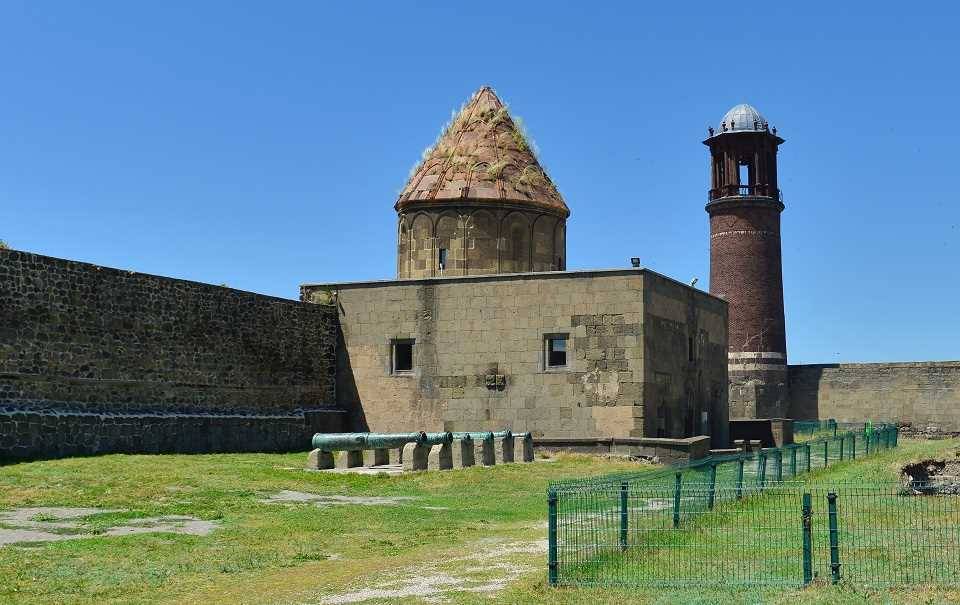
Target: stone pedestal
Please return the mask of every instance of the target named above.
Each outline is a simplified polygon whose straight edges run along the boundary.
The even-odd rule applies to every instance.
[[[371,466],[381,466],[390,464],[390,454],[388,449],[374,449],[372,450],[364,450],[363,453],[364,466],[370,467]]]
[[[428,468],[432,470],[449,470],[453,468],[453,461],[452,444],[446,443],[445,444],[435,445],[431,447],[428,457]]]
[[[474,440],[470,439],[455,439],[452,448],[453,468],[464,468],[474,466],[476,463],[474,448]]]
[[[359,467],[363,466],[363,450],[351,450],[339,452],[336,458],[336,469],[346,469]]]
[[[309,470],[325,470],[335,468],[335,462],[333,454],[329,452],[325,452],[318,449],[313,449],[308,455],[308,459],[305,468]]]
[[[430,453],[430,447],[414,443],[408,443],[402,449],[402,463],[404,471],[418,471],[427,470],[428,466],[428,457]]]
[[[532,462],[534,459],[534,452],[532,436],[528,433],[514,436],[513,450],[515,462]]]
[[[475,464],[486,466],[494,466],[496,463],[496,455],[493,440],[474,440],[473,445]]]
[[[499,464],[506,464],[514,462],[514,439],[512,436],[507,438],[494,438],[494,448],[496,463]]]

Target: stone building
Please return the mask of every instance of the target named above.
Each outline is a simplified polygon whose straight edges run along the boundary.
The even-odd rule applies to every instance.
[[[712,435],[716,448],[727,445],[726,303],[703,292],[645,269],[535,273],[301,286],[304,300],[333,293],[339,309],[343,340],[338,348],[336,402],[346,410],[355,430],[389,431],[436,430],[493,430],[507,427],[546,438],[681,437]]]
[[[395,206],[398,213],[398,281],[303,285],[301,300],[337,301],[342,334],[337,363],[337,400],[356,430],[469,430],[510,428],[549,438],[661,437],[670,439],[710,434],[717,446],[727,445],[727,309],[722,300],[645,269],[565,272],[567,206],[502,102],[488,86],[475,92],[413,173]]]
[[[523,131],[491,88],[483,86],[464,106],[412,174],[395,205],[398,216],[397,277],[406,278],[564,270],[566,256],[566,220],[570,213],[560,194],[537,160]]]
[[[784,141],[757,110],[745,103],[734,107],[726,113],[716,131],[711,128],[709,138],[703,142],[710,148],[712,173],[706,208],[710,218],[710,292],[729,302],[729,364],[731,417],[756,418],[784,417],[788,411],[788,383],[781,259],[780,214],[784,208],[777,180],[777,149]]]

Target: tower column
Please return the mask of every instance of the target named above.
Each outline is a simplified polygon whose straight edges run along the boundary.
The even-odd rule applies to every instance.
[[[780,216],[784,206],[780,201],[776,178],[776,150],[783,140],[770,132],[763,117],[751,106],[741,105],[730,110],[722,121],[728,126],[706,140],[714,160],[729,171],[728,187],[712,187],[706,209],[710,218],[710,249],[711,255],[710,292],[726,300],[729,305],[728,352],[730,418],[759,418],[782,417],[788,413],[787,358],[782,283]],[[741,159],[750,163],[748,182],[739,183],[739,167]]]

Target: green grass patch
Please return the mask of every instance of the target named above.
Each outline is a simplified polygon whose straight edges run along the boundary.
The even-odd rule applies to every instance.
[[[0,603],[318,603],[326,596],[389,584],[401,575],[449,574],[469,580],[444,592],[455,602],[551,603],[792,602],[798,599],[820,603],[901,601],[936,602],[960,596],[942,589],[872,590],[821,585],[803,590],[776,588],[691,589],[646,591],[595,588],[557,589],[547,588],[544,552],[520,548],[546,539],[546,487],[554,480],[650,468],[601,458],[563,455],[558,461],[394,476],[303,472],[306,454],[285,454],[132,456],[118,455],[34,462],[0,466],[0,509],[52,506],[122,509],[77,520],[93,538],[0,547]],[[904,441],[899,448],[860,461],[838,463],[809,475],[810,482],[821,476],[846,481],[892,479],[906,460],[951,455],[959,443],[955,440],[932,442]],[[221,523],[209,536],[152,533],[126,536],[103,536],[104,530],[138,518],[181,514]],[[269,504],[259,501],[282,490],[345,496],[409,496],[415,500],[387,506],[349,505],[320,508],[310,504]],[[497,593],[471,592],[474,587],[495,582],[506,577],[505,588]],[[419,601],[414,598],[385,598],[375,602]]]

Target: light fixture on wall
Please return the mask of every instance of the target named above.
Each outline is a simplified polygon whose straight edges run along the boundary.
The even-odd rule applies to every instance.
[[[637,268],[641,267],[640,266],[640,262],[641,262],[639,257],[632,257],[630,260],[632,267]]]

